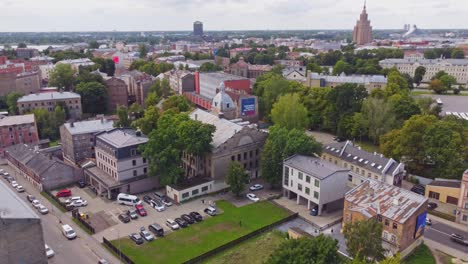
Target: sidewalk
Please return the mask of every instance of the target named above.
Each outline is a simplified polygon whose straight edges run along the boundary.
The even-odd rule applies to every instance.
[[[456,223],[439,217],[434,215],[428,214],[428,217],[431,219],[449,226],[460,230],[465,232],[468,230],[468,226]]]

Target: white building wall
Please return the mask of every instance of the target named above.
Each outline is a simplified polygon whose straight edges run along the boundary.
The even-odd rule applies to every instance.
[[[143,162],[143,158],[142,157],[138,155],[128,159],[118,161],[117,164],[117,170],[118,180],[121,181],[129,179],[138,176],[142,176],[140,175],[148,174],[144,172],[148,170],[148,164]],[[133,165],[133,161],[135,161],[135,165]],[[134,171],[136,171],[136,174],[134,174]]]

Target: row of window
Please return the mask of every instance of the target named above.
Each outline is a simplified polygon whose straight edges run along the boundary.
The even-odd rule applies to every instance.
[[[182,194],[182,199],[185,199],[189,197],[190,196],[190,192],[185,192],[183,193]],[[192,190],[191,195],[192,193],[192,196],[198,195],[200,190],[200,189],[196,189]],[[204,186],[201,188],[201,192],[204,193],[202,192],[207,192],[208,190],[208,186]]]
[[[241,153],[237,154],[237,161],[239,162],[243,160],[244,160],[244,161],[248,159],[248,155],[249,156],[251,160],[253,157],[253,150],[248,151],[250,152],[244,152],[242,156],[242,154]],[[256,149],[255,152],[255,154],[258,158],[259,153],[259,149]],[[236,160],[236,158],[234,154],[232,157],[231,155],[231,160],[234,161]],[[242,158],[243,155],[243,159]]]
[[[316,187],[320,187],[320,181],[318,179],[314,179],[314,186]],[[309,175],[305,175],[305,180],[307,183],[311,183],[311,177]],[[299,180],[303,180],[304,178],[304,176],[302,172],[298,172],[298,178]],[[291,173],[293,173],[293,169],[291,169]]]

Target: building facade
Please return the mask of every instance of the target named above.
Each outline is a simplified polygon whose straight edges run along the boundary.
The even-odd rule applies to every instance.
[[[0,149],[1,155],[3,155],[5,146],[7,147],[18,144],[29,144],[34,145],[38,144],[39,140],[39,136],[36,123],[35,118],[33,114],[27,114],[29,115],[8,116],[0,118]]]
[[[426,223],[427,213],[427,198],[404,189],[381,182],[368,179],[358,186],[346,193],[344,205],[342,226],[359,221],[376,221],[382,224],[383,228],[382,237],[383,246],[388,249],[393,253],[400,252],[404,256],[421,242]]]
[[[366,6],[365,4],[359,19],[357,22],[353,32],[353,42],[357,44],[358,45],[364,45],[372,42],[373,40],[372,33],[372,29],[370,20],[368,18],[367,9],[366,11]]]
[[[283,191],[283,195],[291,199],[297,199],[297,204],[306,203],[308,211],[316,207],[319,216],[325,211],[330,212],[342,208],[345,194],[348,190],[347,183],[347,177],[349,170],[338,166],[332,163],[314,157],[299,155],[295,155],[283,161],[283,178],[282,183]]]
[[[339,85],[342,85],[347,83],[351,83],[355,84],[362,85],[369,91],[380,88],[385,90],[387,83],[387,78],[382,75],[352,75],[348,76],[343,73],[338,76],[328,75],[324,75],[317,73],[309,71],[306,78],[305,84],[310,87],[327,87],[334,88]]]
[[[88,158],[95,158],[95,153],[94,144],[95,134],[104,131],[113,129],[114,122],[103,118],[102,119],[86,121],[65,123],[60,128],[60,135],[64,160],[65,160],[73,164],[78,164]]]
[[[272,66],[268,65],[253,65],[249,63],[245,62],[244,58],[242,57],[241,57],[238,62],[231,64],[228,71],[230,74],[246,78],[255,79],[267,72],[272,70]]]
[[[425,186],[425,197],[429,198],[434,199],[442,203],[446,203],[455,205],[459,205],[458,204],[460,193],[461,182],[458,180],[442,179],[436,178],[435,180]]]
[[[108,99],[108,103],[107,110],[113,112],[117,109],[118,106],[128,106],[128,101],[129,99],[127,85],[124,80],[115,77],[111,77],[106,80],[105,81],[107,87]]]
[[[64,104],[67,108],[71,119],[80,119],[82,114],[81,97],[80,95],[72,92],[48,92],[46,93],[39,93],[26,95],[18,99],[17,104],[19,111],[21,114],[30,112],[36,109],[45,109],[50,112],[54,111],[56,106],[60,103]]]
[[[195,21],[193,24],[193,35],[198,37],[202,37],[203,35],[203,23],[199,21]]]
[[[468,169],[464,172],[461,183],[460,195],[458,201],[457,211],[456,218],[457,223],[468,225]]]

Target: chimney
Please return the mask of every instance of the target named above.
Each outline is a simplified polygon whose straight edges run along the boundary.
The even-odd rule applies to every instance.
[[[74,127],[74,122],[72,120],[70,123],[70,127]]]
[[[198,118],[198,114],[195,114],[194,118],[197,122]]]

